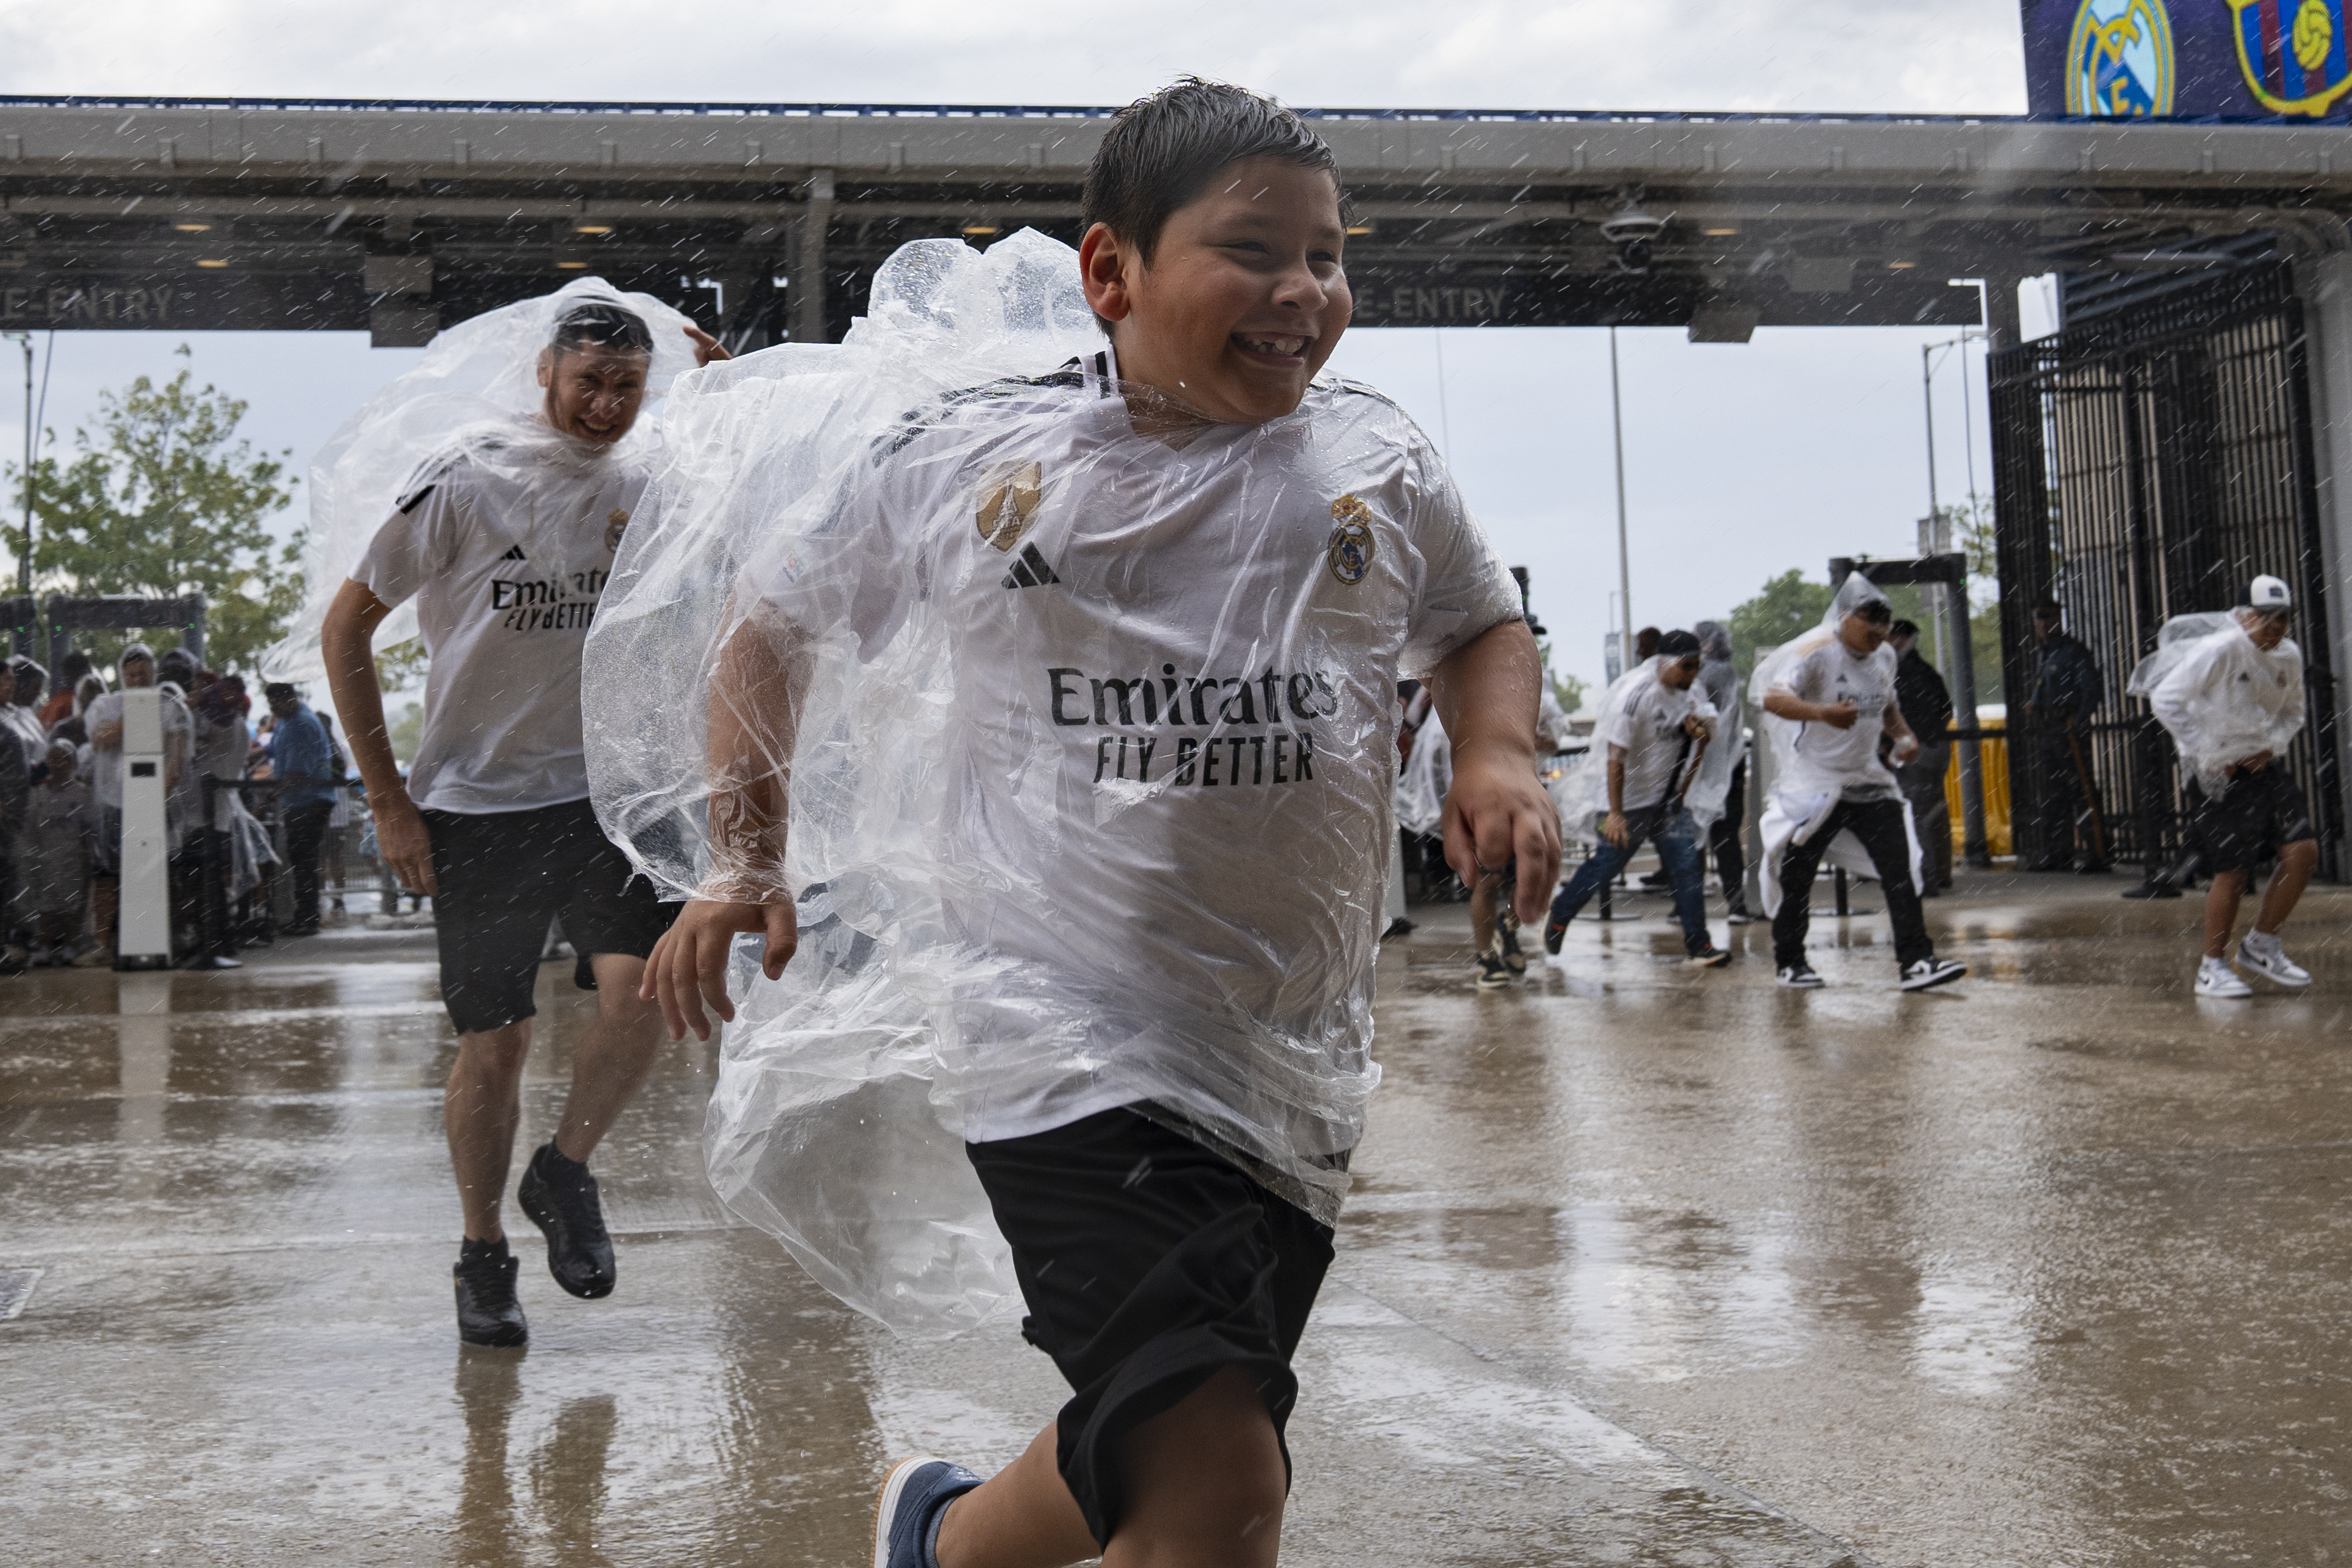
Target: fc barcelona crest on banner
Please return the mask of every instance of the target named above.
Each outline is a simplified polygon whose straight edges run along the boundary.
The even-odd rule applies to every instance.
[[[2231,0],[2238,59],[2248,88],[2263,107],[2279,114],[2323,115],[2352,88],[2352,68],[2347,68],[2345,32],[2345,0]]]
[[[2162,0],[2080,0],[2065,61],[2066,111],[2072,114],[2104,117],[2160,116],[2174,113],[2176,58],[2172,25]]]

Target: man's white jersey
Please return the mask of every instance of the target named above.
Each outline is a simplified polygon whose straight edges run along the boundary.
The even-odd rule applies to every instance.
[[[583,748],[580,690],[582,649],[624,530],[647,484],[646,462],[564,435],[536,421],[516,421],[431,469],[383,527],[350,576],[391,606],[416,595],[420,627],[430,661],[420,743],[409,774],[409,796],[422,808],[472,814],[530,809],[583,800],[590,794]]]

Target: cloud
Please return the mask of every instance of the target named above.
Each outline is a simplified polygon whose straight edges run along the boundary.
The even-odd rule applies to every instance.
[[[2016,0],[1915,0],[1906,5],[1859,6],[1847,0],[1583,0],[1530,6],[1485,0],[1444,8],[1400,0],[1310,0],[1275,8],[1249,0],[1110,9],[1063,0],[964,4],[904,0],[821,9],[724,0],[583,4],[563,7],[436,0],[367,10],[265,0],[222,0],[202,6],[130,0],[64,7],[11,0],[0,8],[0,87],[16,93],[121,93],[664,100],[1108,103],[1126,100],[1186,70],[1244,82],[1305,105],[2017,112],[2024,102]]]

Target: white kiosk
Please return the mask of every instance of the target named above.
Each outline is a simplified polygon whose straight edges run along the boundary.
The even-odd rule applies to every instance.
[[[172,917],[168,873],[167,766],[160,690],[151,686],[123,691],[122,769],[122,833],[117,969],[168,969],[172,965]]]

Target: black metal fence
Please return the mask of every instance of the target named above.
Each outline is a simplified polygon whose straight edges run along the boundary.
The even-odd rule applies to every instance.
[[[1990,368],[2004,685],[2013,743],[2009,749],[2013,823],[2021,864],[2049,853],[2042,813],[2063,747],[2044,748],[2024,707],[2038,672],[2030,609],[2046,596],[2064,604],[2067,629],[2087,644],[2100,666],[2105,696],[2090,723],[2076,725],[2114,857],[2160,867],[2179,853],[2182,816],[2176,754],[2141,699],[2125,696],[2125,683],[2168,616],[2238,604],[2252,575],[2266,572],[2286,579],[2295,594],[2311,720],[2288,758],[2318,818],[2325,874],[2342,877],[2342,822],[2326,586],[2320,544],[2303,317],[2287,261],[2264,258],[2195,285],[2116,304],[2056,335],[1994,354]]]

